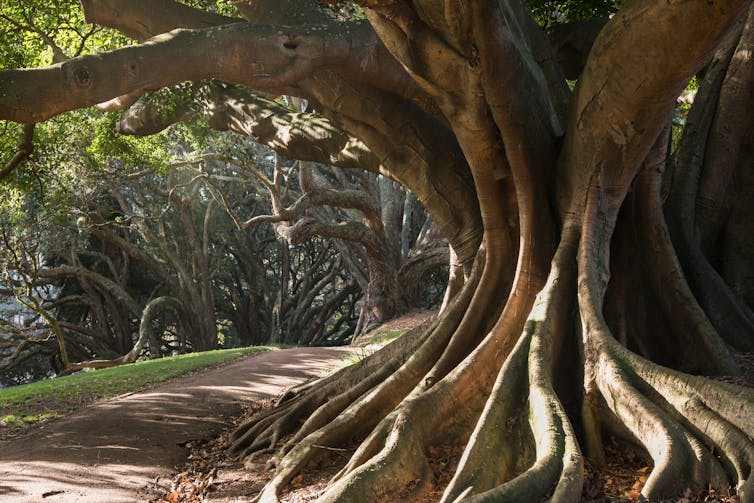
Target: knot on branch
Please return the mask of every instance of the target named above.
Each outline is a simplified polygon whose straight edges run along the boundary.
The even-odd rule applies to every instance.
[[[480,57],[478,48],[473,45],[471,51],[468,57],[468,65],[470,69],[475,70],[479,68],[480,64]]]
[[[74,81],[77,86],[84,89],[88,88],[92,85],[93,79],[91,73],[87,67],[82,66],[75,69],[73,73]]]
[[[285,49],[290,50],[295,50],[299,45],[299,39],[298,41],[295,37],[289,36],[284,36],[282,41],[282,45]]]

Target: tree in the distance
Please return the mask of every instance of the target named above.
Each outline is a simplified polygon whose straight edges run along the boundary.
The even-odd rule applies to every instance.
[[[30,125],[69,110],[115,99],[108,107],[127,105],[146,91],[183,81],[213,78],[256,89],[265,95],[292,95],[307,99],[317,113],[245,112],[249,124],[268,125],[266,140],[275,149],[310,144],[303,159],[377,171],[409,187],[436,221],[456,255],[464,283],[437,321],[354,366],[290,393],[282,403],[238,428],[233,449],[248,455],[269,448],[278,449],[278,470],[258,499],[274,502],[299,473],[340,447],[356,442],[356,452],[329,484],[319,501],[371,501],[430,490],[433,484],[432,447],[458,448],[459,463],[441,501],[579,501],[585,455],[598,463],[604,460],[603,435],[609,432],[642,448],[654,466],[641,492],[649,498],[675,496],[687,489],[736,489],[742,501],[753,501],[754,394],[749,390],[693,375],[736,372],[728,346],[750,350],[754,334],[749,285],[751,210],[750,100],[754,76],[750,59],[754,30],[754,12],[745,0],[657,2],[649,0],[628,1],[600,31],[571,94],[548,43],[522,2],[362,0],[368,21],[336,21],[310,1],[260,0],[235,4],[248,23],[169,1],[81,0],[88,21],[114,28],[144,43],[50,67],[0,72],[0,118]],[[679,93],[703,66],[704,76],[672,161],[668,159],[671,117]],[[724,266],[713,269],[704,252],[723,258]]]
[[[245,229],[268,223],[274,226],[277,234],[293,246],[311,239],[332,240],[340,255],[342,268],[346,269],[363,294],[355,336],[363,334],[411,308],[420,307],[422,294],[431,288],[433,275],[449,263],[447,246],[431,220],[412,194],[387,178],[371,173],[300,161],[286,169],[276,160],[272,177],[268,176],[256,169],[246,168],[270,196],[269,213],[255,209],[253,217],[245,220],[232,208],[228,197],[213,184],[209,185],[239,228]],[[436,305],[439,299],[428,298],[425,305]]]

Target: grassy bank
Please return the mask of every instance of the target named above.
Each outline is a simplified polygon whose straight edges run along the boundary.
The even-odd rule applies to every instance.
[[[144,361],[112,368],[79,372],[73,375],[0,389],[0,438],[20,428],[61,415],[101,399],[106,399],[141,389],[155,383],[163,382],[172,378],[257,352],[272,349],[271,347],[251,347],[244,348],[194,353],[155,360]]]

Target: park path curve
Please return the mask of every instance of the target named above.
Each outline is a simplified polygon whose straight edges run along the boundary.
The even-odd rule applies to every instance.
[[[146,498],[145,487],[159,475],[166,475],[182,465],[187,455],[186,445],[193,440],[212,438],[222,430],[228,418],[242,413],[242,403],[275,396],[286,388],[322,374],[352,352],[351,347],[333,348],[298,348],[258,353],[222,366],[175,379],[142,392],[130,394],[84,408],[62,418],[34,428],[23,435],[0,443],[0,501],[17,503],[74,502],[127,502],[142,501]]]

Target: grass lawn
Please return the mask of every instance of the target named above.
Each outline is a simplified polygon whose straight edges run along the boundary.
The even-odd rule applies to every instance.
[[[398,329],[392,330],[384,329],[376,331],[368,340],[363,343],[368,344],[367,348],[354,346],[355,352],[343,358],[333,367],[323,371],[322,376],[327,376],[341,369],[358,363],[376,351],[374,348],[375,345],[381,347],[386,345],[409,331],[409,329]]]
[[[386,329],[378,330],[370,341],[370,343],[375,344],[385,344],[405,334],[410,330],[405,328],[401,329],[390,330]]]
[[[87,370],[68,376],[0,389],[0,438],[5,437],[8,433],[38,422],[58,416],[89,404],[98,400],[110,398],[130,392],[188,373],[257,352],[276,348],[265,346],[194,353],[154,360],[143,361],[117,367],[95,370]]]

